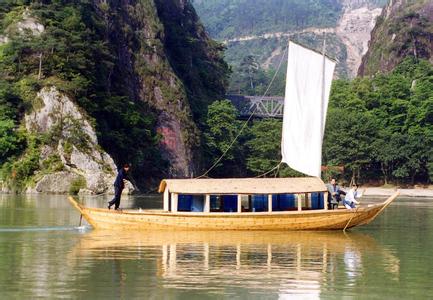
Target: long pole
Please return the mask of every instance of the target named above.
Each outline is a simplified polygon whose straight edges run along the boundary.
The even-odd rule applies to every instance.
[[[321,101],[321,110],[320,114],[321,114],[320,118],[321,122],[321,132],[320,141],[321,147],[319,148],[322,148],[323,139],[324,135],[325,112],[325,87],[326,81],[325,83],[325,78],[326,72],[325,74],[326,68],[326,33],[324,33],[323,36],[323,45],[322,54],[323,58],[322,73],[322,80]],[[321,168],[321,159],[319,168]],[[321,171],[322,170],[318,171],[321,172]]]
[[[353,214],[352,216],[347,223],[343,230],[344,233],[346,230],[346,229],[350,223],[357,213],[360,206],[361,205],[359,205],[356,210]]]

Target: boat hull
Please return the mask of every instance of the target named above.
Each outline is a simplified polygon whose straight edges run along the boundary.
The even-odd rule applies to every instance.
[[[277,212],[231,213],[221,213],[167,212],[154,210],[144,211],[129,210],[120,212],[106,209],[92,208],[87,208],[79,204],[71,197],[69,198],[71,202],[80,212],[83,217],[94,227],[99,229],[122,230],[136,230],[165,229],[170,230],[174,229],[181,230],[339,230],[369,223],[376,217],[398,196],[398,192],[382,203],[351,210],[344,209]]]

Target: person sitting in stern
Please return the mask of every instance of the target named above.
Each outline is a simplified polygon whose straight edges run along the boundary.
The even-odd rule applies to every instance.
[[[356,199],[362,197],[363,192],[358,192],[358,185],[356,184],[355,183],[346,195],[344,200],[343,201],[344,206],[348,209],[352,209],[356,207],[359,203]]]

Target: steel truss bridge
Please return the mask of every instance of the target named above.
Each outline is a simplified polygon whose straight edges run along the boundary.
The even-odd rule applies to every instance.
[[[230,100],[237,109],[239,113],[240,118],[248,118],[252,113],[255,118],[283,118],[284,97],[274,96],[263,97],[259,96],[230,95],[226,95],[226,99]]]

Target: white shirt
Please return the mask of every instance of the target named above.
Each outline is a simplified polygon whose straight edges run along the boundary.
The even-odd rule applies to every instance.
[[[352,202],[356,204],[360,204],[359,203],[356,199],[362,197],[362,192],[359,192],[354,189],[356,188],[351,188],[347,194],[346,193],[345,200],[348,202]]]

